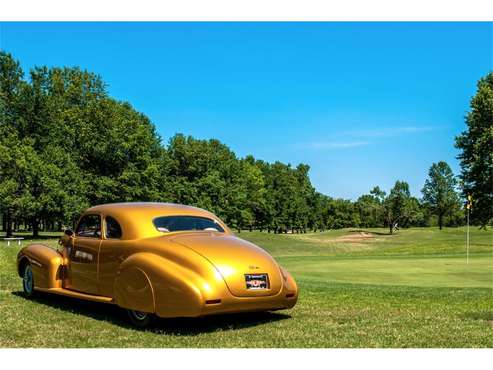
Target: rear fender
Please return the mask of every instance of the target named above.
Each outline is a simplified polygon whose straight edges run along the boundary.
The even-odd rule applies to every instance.
[[[296,303],[298,299],[299,290],[295,280],[294,279],[290,273],[282,267],[280,267],[281,271],[284,281],[284,288],[286,295],[286,297],[290,296],[290,298],[288,302],[287,308],[293,308]]]
[[[59,288],[62,286],[61,269],[63,263],[63,259],[60,253],[53,249],[45,245],[39,244],[31,244],[21,249],[17,257],[17,266],[18,274],[22,277],[24,267],[28,262],[31,266],[35,285],[35,288],[43,288],[47,289],[54,288]]]
[[[193,316],[199,316],[202,310],[204,301],[200,287],[205,285],[205,280],[196,273],[165,258],[152,253],[143,252],[132,255],[122,262],[115,282],[115,303],[124,308],[156,313],[159,317]]]

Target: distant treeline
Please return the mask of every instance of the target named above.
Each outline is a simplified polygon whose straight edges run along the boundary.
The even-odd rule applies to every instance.
[[[348,227],[400,227],[437,224],[455,226],[464,223],[464,209],[457,193],[455,177],[443,161],[435,165],[435,180],[431,169],[428,190],[425,185],[423,200],[412,197],[407,183],[400,181],[387,194],[377,187],[354,202],[342,199],[335,199],[317,192],[309,181],[309,165],[301,164],[295,167],[280,162],[268,163],[250,156],[239,158],[225,145],[217,140],[200,140],[177,134],[164,145],[151,122],[145,115],[134,110],[129,103],[117,101],[109,96],[105,84],[98,75],[75,68],[57,68],[35,67],[26,78],[18,62],[8,53],[0,52],[0,210],[3,230],[9,234],[18,229],[30,229],[36,235],[40,228],[56,230],[72,225],[82,211],[91,205],[115,202],[146,201],[173,202],[197,206],[214,212],[233,228],[262,230],[272,232],[303,232]]]

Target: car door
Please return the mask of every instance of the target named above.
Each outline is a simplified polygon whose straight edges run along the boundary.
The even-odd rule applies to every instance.
[[[75,232],[74,245],[70,255],[69,276],[67,288],[81,292],[92,294],[99,294],[98,281],[98,258],[101,242],[101,215],[97,214],[87,214],[81,218]]]
[[[116,218],[105,214],[104,218],[103,238],[100,249],[99,258],[99,291],[102,296],[113,297],[114,282],[121,263],[127,258],[131,251],[123,237],[122,227]]]

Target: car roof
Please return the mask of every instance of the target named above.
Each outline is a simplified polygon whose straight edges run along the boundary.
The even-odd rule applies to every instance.
[[[148,202],[130,202],[126,203],[116,203],[97,205],[87,209],[82,215],[97,213],[113,217],[120,223],[123,229],[124,239],[128,239],[143,238],[161,235],[156,229],[152,221],[157,217],[168,216],[186,215],[206,217],[215,219],[225,226],[223,222],[216,216],[212,213],[196,207],[172,203]]]
[[[181,212],[189,213],[188,212],[196,213],[197,211],[201,212],[210,213],[200,208],[191,206],[173,203],[149,202],[123,202],[121,203],[112,203],[97,205],[87,209],[87,212],[91,211],[94,212],[103,212],[108,211],[117,212],[123,212],[128,213],[128,212],[159,211],[164,211],[172,213]]]

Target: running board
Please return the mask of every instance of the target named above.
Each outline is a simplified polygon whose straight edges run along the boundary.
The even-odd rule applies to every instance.
[[[96,295],[87,294],[66,289],[62,288],[41,288],[35,287],[35,290],[42,292],[51,293],[70,297],[87,300],[98,302],[107,303],[114,303],[112,298]]]

